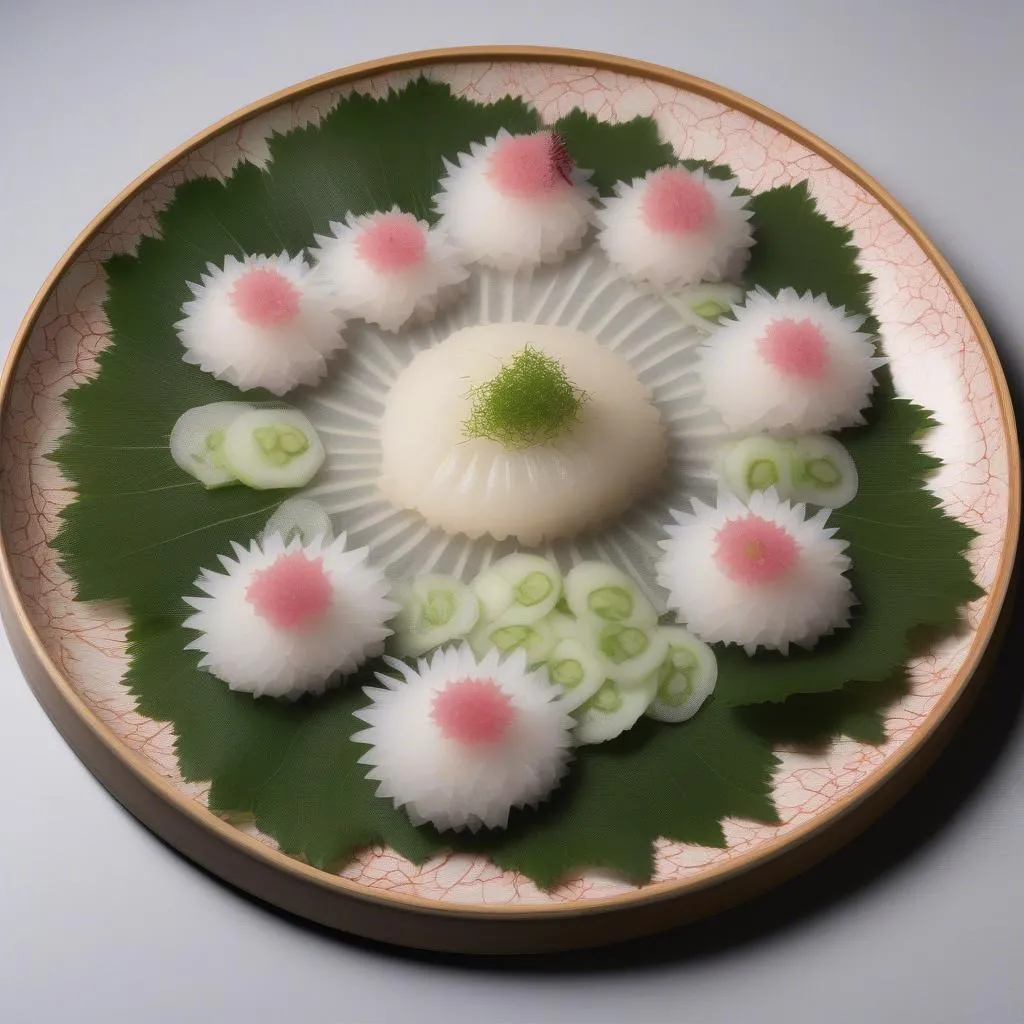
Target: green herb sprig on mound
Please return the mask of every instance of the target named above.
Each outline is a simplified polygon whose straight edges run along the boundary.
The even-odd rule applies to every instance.
[[[555,359],[530,346],[526,346],[501,367],[495,376],[471,390],[472,409],[464,425],[464,434],[470,438],[488,438],[512,450],[548,443],[567,432],[578,419],[587,395],[570,381],[563,366]]]

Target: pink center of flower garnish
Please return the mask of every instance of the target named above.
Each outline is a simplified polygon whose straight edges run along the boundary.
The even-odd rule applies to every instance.
[[[757,349],[762,358],[782,375],[808,381],[819,380],[824,374],[828,364],[827,344],[821,329],[808,319],[797,322],[791,319],[783,319],[771,323],[764,335],[757,343]]]
[[[445,738],[468,745],[490,745],[501,741],[514,720],[516,712],[510,698],[493,678],[464,678],[449,683],[434,697],[432,718]]]
[[[272,625],[281,629],[299,629],[320,617],[330,606],[333,594],[330,581],[324,569],[321,558],[309,559],[302,550],[282,555],[266,569],[256,571],[246,591],[246,598],[253,606],[257,614]]]
[[[784,528],[751,513],[744,518],[727,521],[717,532],[714,559],[719,568],[734,582],[749,585],[760,585],[773,583],[783,578],[796,563],[798,556],[798,548],[795,540]]]
[[[298,288],[281,273],[272,267],[256,267],[246,271],[236,282],[229,295],[229,300],[240,318],[250,324],[260,327],[273,327],[294,318],[299,312],[301,295]]]
[[[641,204],[641,213],[648,228],[656,233],[682,235],[702,230],[712,221],[715,211],[712,195],[706,186],[682,169],[662,169],[649,177]]]
[[[426,233],[411,214],[389,213],[375,218],[360,234],[356,243],[359,256],[377,271],[381,273],[394,273],[413,267],[423,261],[426,250]]]
[[[532,134],[507,137],[498,142],[490,158],[488,173],[496,188],[505,195],[523,198],[537,198],[550,194],[571,181],[572,161],[561,138],[553,132],[543,131]]]

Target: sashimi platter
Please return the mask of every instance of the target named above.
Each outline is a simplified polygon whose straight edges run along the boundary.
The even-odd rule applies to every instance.
[[[226,880],[302,915],[389,941],[440,948],[524,951],[604,941],[708,913],[772,883],[828,850],[831,828],[899,793],[901,769],[963,701],[999,617],[1016,543],[1018,453],[996,353],[960,283],[905,213],[870,179],[823,143],[756,104],[675,72],[567,51],[449,52],[390,60],[307,83],[233,116],[154,168],[82,235],[28,316],[5,376],[2,447],[6,622],[31,682],[82,758],[143,821]]]

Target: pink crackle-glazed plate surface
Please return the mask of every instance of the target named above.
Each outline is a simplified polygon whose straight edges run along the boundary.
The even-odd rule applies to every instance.
[[[514,94],[535,105],[548,122],[577,106],[607,121],[652,115],[679,155],[730,164],[744,187],[757,191],[806,179],[822,210],[834,221],[852,227],[864,268],[874,276],[873,300],[898,390],[936,412],[940,424],[927,443],[945,462],[932,486],[950,513],[979,531],[969,555],[978,581],[992,592],[966,608],[970,628],[910,664],[911,692],[888,714],[888,742],[877,748],[843,740],[823,754],[783,750],[774,792],[782,821],[776,828],[737,820],[725,822],[728,849],[713,850],[662,841],[658,844],[656,882],[699,883],[750,854],[772,851],[823,821],[888,772],[910,740],[929,727],[983,646],[1006,584],[1017,529],[1015,441],[998,365],[939,266],[879,199],[827,158],[774,125],[708,96],[639,75],[558,61],[458,59],[381,73],[278,102],[204,141],[141,186],[122,209],[101,223],[67,265],[46,296],[12,371],[0,442],[0,525],[16,590],[28,621],[56,666],[99,723],[135,755],[135,764],[160,776],[205,811],[206,788],[183,783],[175,763],[173,727],[139,716],[124,685],[126,619],[114,608],[78,604],[49,544],[58,528],[58,512],[71,497],[56,467],[43,457],[67,426],[61,394],[95,372],[97,355],[107,343],[102,261],[113,254],[132,251],[142,236],[156,232],[156,215],[182,181],[198,175],[225,176],[240,160],[265,161],[268,136],[320,118],[339,96],[355,89],[378,97],[422,72],[449,84],[458,95],[483,102]],[[368,891],[418,897],[439,905],[510,906],[580,905],[633,891],[632,885],[589,872],[549,892],[472,856],[440,856],[419,867],[386,850],[371,848],[340,873]],[[272,840],[251,831],[259,841],[273,847]]]

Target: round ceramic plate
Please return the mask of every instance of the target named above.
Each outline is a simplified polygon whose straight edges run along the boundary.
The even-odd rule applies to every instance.
[[[0,465],[2,473],[3,610],[11,641],[39,698],[83,761],[134,814],[182,852],[235,885],[288,910],[339,928],[401,944],[468,951],[532,951],[607,942],[709,913],[777,882],[840,842],[896,795],[926,761],[965,704],[968,685],[991,638],[1008,588],[1018,529],[1018,452],[1006,386],[995,352],[973,305],[948,266],[902,209],[874,182],[833,149],[779,116],[723,89],[669,70],[587,53],[525,49],[485,49],[416,54],[338,72],[275,95],[222,121],[157,164],[96,218],[53,271],[23,323],[4,374]],[[842,739],[823,752],[783,751],[773,787],[780,825],[725,821],[726,849],[710,849],[659,840],[654,882],[638,888],[597,872],[574,877],[550,891],[469,855],[440,855],[418,867],[386,849],[368,849],[337,875],[285,856],[254,828],[227,823],[206,809],[206,786],[185,783],[178,771],[173,728],[139,715],[124,684],[127,620],[116,607],[79,604],[49,544],[59,526],[58,513],[71,496],[56,466],[44,457],[68,425],[61,393],[95,373],[97,357],[107,343],[102,262],[156,231],[156,215],[183,181],[196,176],[227,176],[241,160],[265,161],[269,135],[318,120],[338,98],[355,91],[377,97],[421,74],[449,85],[456,95],[485,103],[510,94],[527,100],[549,123],[576,106],[610,122],[650,115],[680,156],[730,164],[745,188],[756,191],[805,179],[820,208],[834,222],[851,227],[864,269],[874,277],[873,300],[898,392],[935,411],[940,424],[928,441],[945,466],[930,484],[949,513],[978,531],[968,557],[985,595],[966,607],[968,627],[910,663],[911,689],[887,714],[887,742],[873,747]]]

